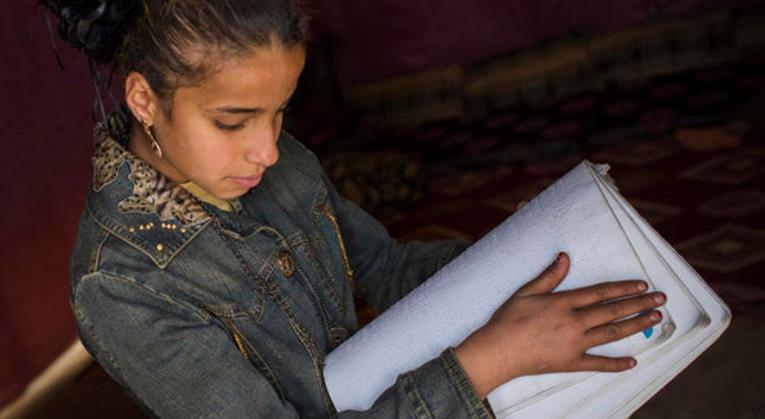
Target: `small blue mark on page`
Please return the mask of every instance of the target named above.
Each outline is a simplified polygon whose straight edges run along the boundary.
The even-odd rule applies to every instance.
[[[645,338],[650,338],[654,332],[654,328],[653,327],[649,327],[645,329],[641,332],[644,334]]]

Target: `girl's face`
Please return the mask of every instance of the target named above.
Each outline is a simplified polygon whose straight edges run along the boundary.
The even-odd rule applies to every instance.
[[[154,108],[152,122],[155,135],[165,155],[160,159],[152,154],[143,133],[138,131],[131,141],[131,150],[146,160],[159,171],[177,183],[192,181],[216,197],[229,200],[243,195],[258,184],[265,170],[279,160],[277,142],[282,126],[284,110],[295,89],[305,61],[305,51],[303,47],[288,48],[277,46],[257,48],[247,56],[223,63],[219,70],[199,85],[178,88],[173,97],[171,119],[161,111],[158,102],[147,108]],[[129,106],[131,101],[128,93]]]

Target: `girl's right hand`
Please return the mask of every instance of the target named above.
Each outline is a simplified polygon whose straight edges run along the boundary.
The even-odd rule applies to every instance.
[[[570,262],[566,253],[560,253],[555,262],[537,277],[522,287],[496,311],[487,324],[477,330],[455,349],[457,357],[481,399],[498,386],[519,376],[555,372],[592,371],[617,372],[632,368],[637,364],[633,357],[613,358],[591,355],[584,352],[589,348],[621,339],[650,327],[661,320],[661,313],[653,309],[665,303],[666,297],[660,292],[644,294],[647,284],[638,280],[603,283],[583,288],[553,293],[568,272]],[[624,318],[642,312],[646,313],[624,320]]]

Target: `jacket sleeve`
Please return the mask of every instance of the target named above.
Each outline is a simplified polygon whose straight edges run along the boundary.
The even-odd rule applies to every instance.
[[[391,238],[386,228],[378,221],[354,203],[340,195],[324,173],[324,180],[336,214],[337,221],[347,248],[348,257],[353,270],[356,291],[368,304],[384,310],[403,297],[466,249],[472,243],[461,240],[444,240],[427,242],[415,241],[402,244]]]
[[[72,291],[72,303],[81,340],[108,373],[128,391],[152,416],[166,418],[296,418],[300,415],[289,402],[282,400],[264,377],[241,355],[223,327],[203,311],[190,304],[174,300],[131,278],[111,273],[97,272],[83,276]],[[493,417],[477,396],[451,349],[447,349],[439,357],[403,375],[365,412],[346,411],[332,416],[339,418],[486,418]]]

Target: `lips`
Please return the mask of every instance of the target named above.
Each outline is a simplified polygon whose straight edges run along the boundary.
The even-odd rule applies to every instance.
[[[233,182],[241,186],[246,188],[250,188],[254,187],[259,184],[262,178],[262,174],[257,176],[241,177],[229,177]]]

